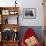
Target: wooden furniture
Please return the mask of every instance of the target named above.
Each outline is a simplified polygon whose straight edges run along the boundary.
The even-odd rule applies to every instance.
[[[3,46],[18,46],[18,41],[4,41],[6,42],[2,42]]]
[[[2,46],[2,42],[0,40],[0,46]]]
[[[7,29],[10,29],[15,32],[15,33],[19,31],[19,26],[18,22],[19,12],[19,7],[0,7],[0,28],[1,36],[0,40],[1,38],[0,45],[1,46],[18,46],[18,44],[19,40],[15,40],[17,39],[13,40],[12,39],[7,41],[6,40],[2,40],[2,32],[6,32],[3,30]],[[10,17],[12,18],[9,18]],[[15,18],[16,18],[16,19],[15,20]],[[10,19],[10,20],[9,21],[9,19]],[[12,21],[12,19],[13,19],[13,20]],[[13,24],[13,22],[14,22],[14,23]]]
[[[6,24],[7,23],[8,25],[8,17],[12,16],[13,18],[13,16],[16,17],[17,15],[17,24],[18,22],[19,11],[18,13],[19,9],[19,7],[14,8],[16,7],[0,7],[0,12],[1,24]]]

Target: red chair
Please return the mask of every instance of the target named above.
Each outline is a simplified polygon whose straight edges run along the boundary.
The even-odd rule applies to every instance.
[[[35,32],[30,28],[28,28],[25,33],[23,38],[22,39],[21,46],[27,46],[25,42],[25,40],[33,36],[37,39],[37,36]],[[37,40],[38,41],[36,45],[34,46],[41,46],[40,42]]]

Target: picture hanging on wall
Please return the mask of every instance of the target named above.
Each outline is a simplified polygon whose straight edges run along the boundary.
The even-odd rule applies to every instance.
[[[23,14],[25,19],[35,19],[36,17],[36,8],[24,8],[23,10]]]

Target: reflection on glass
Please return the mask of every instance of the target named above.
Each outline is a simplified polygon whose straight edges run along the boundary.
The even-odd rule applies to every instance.
[[[7,41],[14,40],[12,41],[18,40],[18,32],[14,32],[13,30],[6,28],[5,28],[2,33],[2,39],[3,41]]]

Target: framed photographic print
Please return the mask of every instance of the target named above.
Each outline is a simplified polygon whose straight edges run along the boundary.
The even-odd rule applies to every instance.
[[[36,17],[36,8],[24,8],[23,10],[23,14],[25,19],[35,19]]]
[[[16,15],[18,12],[15,10],[10,10],[9,13],[11,15]]]
[[[2,10],[2,15],[9,15],[9,10]]]
[[[17,18],[19,17],[13,15],[11,16],[3,16],[2,21],[3,24],[17,24],[18,22]]]
[[[8,19],[8,24],[17,24],[18,23],[17,18],[17,16],[9,16]]]

